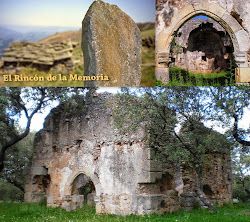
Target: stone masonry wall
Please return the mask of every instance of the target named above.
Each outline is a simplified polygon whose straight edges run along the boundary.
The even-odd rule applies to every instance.
[[[51,69],[64,73],[68,73],[74,70],[74,64],[72,59],[73,45],[70,41],[63,41],[61,42],[48,43],[32,42],[22,42],[10,43],[9,48],[5,49],[2,59],[3,63],[3,68],[8,72],[12,72],[16,67],[29,66],[29,65],[38,69],[47,71]]]
[[[205,73],[217,72],[221,72],[223,70],[227,70],[233,62],[233,46],[230,37],[225,30],[220,24],[216,22],[212,19],[202,20],[204,19],[191,19],[182,26],[179,30],[176,37],[175,42],[176,45],[172,45],[171,56],[173,61],[173,65],[186,69],[192,72]]]
[[[250,31],[250,2],[242,0],[185,0],[181,1],[177,0],[157,0],[156,3],[156,78],[166,83],[169,81],[169,75],[170,53],[171,45],[175,35],[182,26],[191,19],[196,16],[202,15],[207,16],[217,22],[223,27],[230,37],[234,48],[233,54],[237,67],[235,71],[236,83],[249,83],[250,81],[249,51],[250,47],[250,39],[249,35]]]
[[[161,162],[155,158],[155,151],[147,146],[143,141],[143,131],[139,130],[132,135],[121,136],[114,126],[112,115],[112,106],[113,97],[109,94],[94,95],[92,101],[80,99],[77,100],[78,106],[64,104],[52,110],[45,121],[44,128],[35,135],[35,151],[31,167],[26,176],[25,197],[25,202],[38,202],[46,198],[48,206],[59,206],[71,211],[82,206],[84,202],[96,205],[96,213],[105,213],[125,215],[134,214],[143,215],[153,213],[159,213],[177,211],[181,206],[181,199],[180,195],[183,191],[190,192],[195,190],[196,179],[192,172],[182,167],[177,171],[177,167],[163,160]],[[214,194],[211,198],[215,198],[222,202],[229,200],[231,194],[227,168],[222,168],[218,161],[211,159],[211,169],[204,175],[204,179]],[[181,173],[185,176],[182,182]],[[216,176],[217,182],[213,182]]]

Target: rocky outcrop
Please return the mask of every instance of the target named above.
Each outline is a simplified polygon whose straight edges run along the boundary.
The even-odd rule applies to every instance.
[[[93,3],[86,14],[82,24],[82,48],[84,56],[84,67],[85,75],[92,76],[104,75],[109,77],[109,81],[92,81],[85,86],[140,86],[141,76],[141,49],[142,45],[141,34],[139,28],[131,18],[115,5],[111,5],[98,0]]]
[[[23,42],[11,43],[5,51],[3,55],[2,60],[4,64],[3,67],[13,66],[13,67],[30,65],[37,68],[41,70],[49,70],[52,68],[57,69],[57,65],[64,65],[61,71],[68,72],[72,71],[74,67],[73,63],[72,58],[73,47],[70,41],[66,42],[49,43],[29,42]]]

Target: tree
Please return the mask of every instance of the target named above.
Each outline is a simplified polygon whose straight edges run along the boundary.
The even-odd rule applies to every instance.
[[[0,173],[4,167],[4,162],[6,150],[8,149],[23,139],[29,134],[31,122],[35,114],[43,111],[45,107],[53,104],[53,101],[60,101],[62,102],[72,98],[71,101],[77,103],[78,95],[80,93],[86,92],[84,89],[80,88],[62,88],[47,88],[42,87],[38,88],[0,88],[0,127],[1,131],[0,154]],[[16,125],[21,114],[23,112],[27,120],[27,124],[23,132],[19,132],[16,129]]]
[[[4,168],[2,172],[0,174],[3,180],[14,185],[14,186],[18,188],[23,192],[24,192],[24,185],[25,171],[29,165],[32,157],[33,155],[33,144],[35,132],[30,132],[25,138],[14,145],[7,150],[5,154]]]
[[[244,114],[245,109],[249,110],[250,106],[250,87],[240,86],[242,87],[212,87],[208,88],[207,95],[212,98],[210,105],[214,111],[210,113],[215,114],[214,118],[225,123],[229,123],[233,122],[233,125],[231,129],[231,133],[234,139],[240,144],[244,146],[250,146],[250,141],[247,140],[247,136],[250,132],[250,127],[245,130],[239,128],[239,122],[242,118]]]
[[[178,164],[184,161],[188,161],[196,172],[198,177],[198,189],[197,194],[201,201],[213,210],[212,204],[207,200],[203,194],[203,174],[205,154],[211,152],[222,152],[229,151],[230,145],[226,138],[221,135],[214,133],[213,130],[207,128],[201,123],[210,118],[208,114],[210,106],[206,102],[208,99],[203,89],[192,87],[187,88],[177,87],[163,88],[151,88],[139,89],[132,91],[125,88],[117,97],[116,105],[114,111],[114,117],[116,125],[123,133],[133,131],[140,127],[144,129],[145,133],[145,141],[152,147],[162,156]],[[177,133],[176,126],[183,125],[180,133]]]
[[[250,155],[249,151],[245,151],[247,150],[239,144],[235,149],[233,155],[233,173],[234,177],[233,192],[234,196],[242,200],[242,201],[246,201],[250,199]]]

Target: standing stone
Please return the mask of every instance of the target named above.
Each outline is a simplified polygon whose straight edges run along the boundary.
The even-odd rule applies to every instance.
[[[103,75],[109,77],[109,81],[86,81],[84,85],[88,87],[99,86],[140,86],[141,78],[141,54],[142,40],[140,31],[137,25],[131,18],[115,5],[111,5],[98,0],[91,5],[82,23],[82,48],[84,56],[84,76],[99,76]]]

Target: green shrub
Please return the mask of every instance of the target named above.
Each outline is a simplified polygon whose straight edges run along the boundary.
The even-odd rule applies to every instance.
[[[0,201],[11,202],[19,201],[23,201],[24,199],[24,194],[21,190],[9,183],[5,182],[1,180],[0,181]]]

